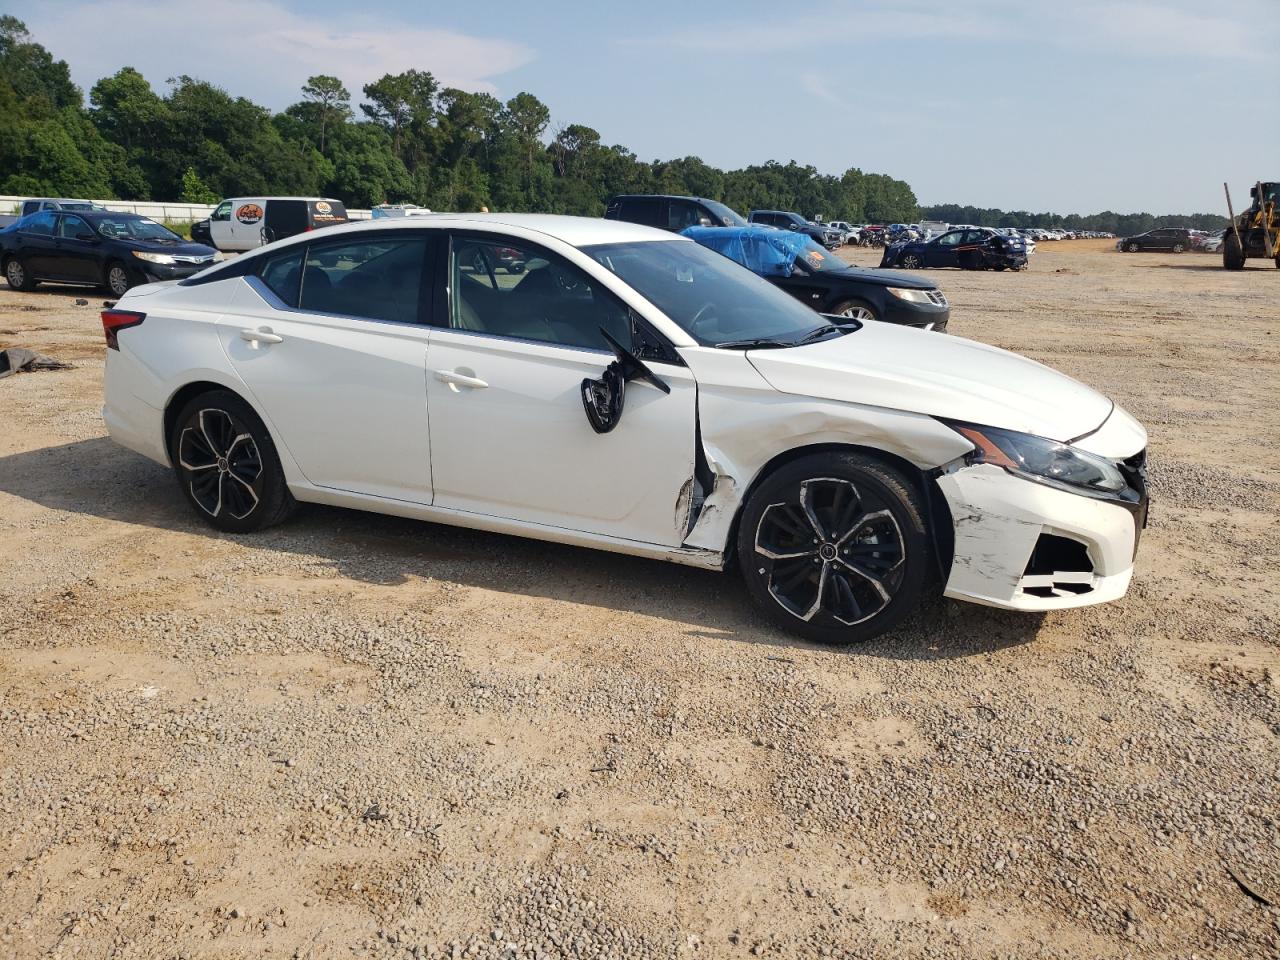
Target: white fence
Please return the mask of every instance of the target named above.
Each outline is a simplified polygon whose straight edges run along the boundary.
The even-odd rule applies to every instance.
[[[212,205],[159,201],[139,201],[93,200],[112,211],[138,214],[156,219],[177,222],[185,222],[203,219],[209,216],[216,207]],[[0,195],[0,213],[19,214],[24,201],[32,197]],[[369,219],[372,215],[370,210],[347,210],[349,219]]]

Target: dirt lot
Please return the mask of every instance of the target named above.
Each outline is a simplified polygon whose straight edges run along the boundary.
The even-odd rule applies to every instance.
[[[410,956],[1259,958],[1280,947],[1280,885],[1280,270],[1257,263],[1233,275],[1213,255],[1118,255],[1102,242],[1044,243],[1026,274],[934,273],[954,304],[951,332],[1031,354],[1111,394],[1149,427],[1155,502],[1131,594],[1120,604],[1037,618],[938,601],[891,638],[842,652],[796,643],[754,618],[735,579],[662,564],[332,509],[309,509],[282,529],[240,540],[196,521],[167,471],[111,444],[101,422],[100,294],[0,292],[0,346],[25,345],[74,362],[74,369],[0,380],[0,956],[113,957]]]

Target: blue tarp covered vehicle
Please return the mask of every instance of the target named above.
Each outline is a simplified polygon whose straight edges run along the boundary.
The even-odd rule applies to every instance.
[[[795,267],[796,257],[811,255],[815,251],[824,256],[830,256],[807,235],[763,226],[733,227],[715,227],[694,226],[684,229],[681,234],[728,257],[758,274],[767,277],[790,277]]]

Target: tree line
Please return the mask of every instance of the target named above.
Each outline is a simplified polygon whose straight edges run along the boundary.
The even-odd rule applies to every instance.
[[[1044,213],[1034,213],[1026,211],[1006,211],[995,208],[982,208],[952,204],[921,207],[921,219],[953,223],[995,227],[1030,227],[1046,229],[1084,230],[1108,232],[1120,236],[1130,236],[1161,227],[1182,227],[1211,231],[1223,230],[1229,225],[1227,217],[1221,214],[1203,213],[1183,215],[1153,215],[1145,212],[1124,214],[1108,211],[1089,215]]]
[[[719,200],[739,211],[771,207],[853,222],[913,222],[923,215],[911,187],[904,181],[852,167],[837,177],[789,160],[724,171],[693,157],[645,161],[623,145],[606,145],[597,131],[582,124],[553,125],[550,108],[528,91],[506,100],[441,85],[429,71],[412,69],[364,85],[358,102],[336,76],[314,75],[301,88],[300,100],[278,113],[188,75],[168,79],[168,93],[161,96],[135,68],[126,67],[94,84],[86,102],[65,61],[55,59],[15,16],[0,16],[0,193],[205,203],[236,195],[310,195],[335,197],[354,209],[406,201],[441,210],[537,211],[599,216],[611,194],[632,192],[695,195]],[[1090,217],[1029,214],[948,205],[924,208],[925,218],[993,225],[1069,226],[1125,232],[1110,223],[1190,219],[1104,213]]]

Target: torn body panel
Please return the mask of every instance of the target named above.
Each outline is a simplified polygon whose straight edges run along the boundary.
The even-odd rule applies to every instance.
[[[714,479],[683,545],[693,548],[718,551],[727,555],[733,522],[749,488],[769,463],[790,452],[824,445],[861,446],[889,453],[926,470],[966,454],[973,447],[953,431],[925,415],[851,403],[796,396],[773,391],[751,364],[743,363],[741,354],[717,349],[697,348],[680,350],[698,380],[698,417],[701,448]]]
[[[1134,513],[1115,502],[1078,495],[1017,477],[992,464],[964,466],[939,476],[937,483],[951,510],[955,529],[954,554],[944,592],[946,596],[1010,609],[1042,611],[1100,603],[1119,598],[1126,592],[1132,575],[1137,529]],[[1044,549],[1059,537],[1084,546],[1083,561],[1065,551]]]

